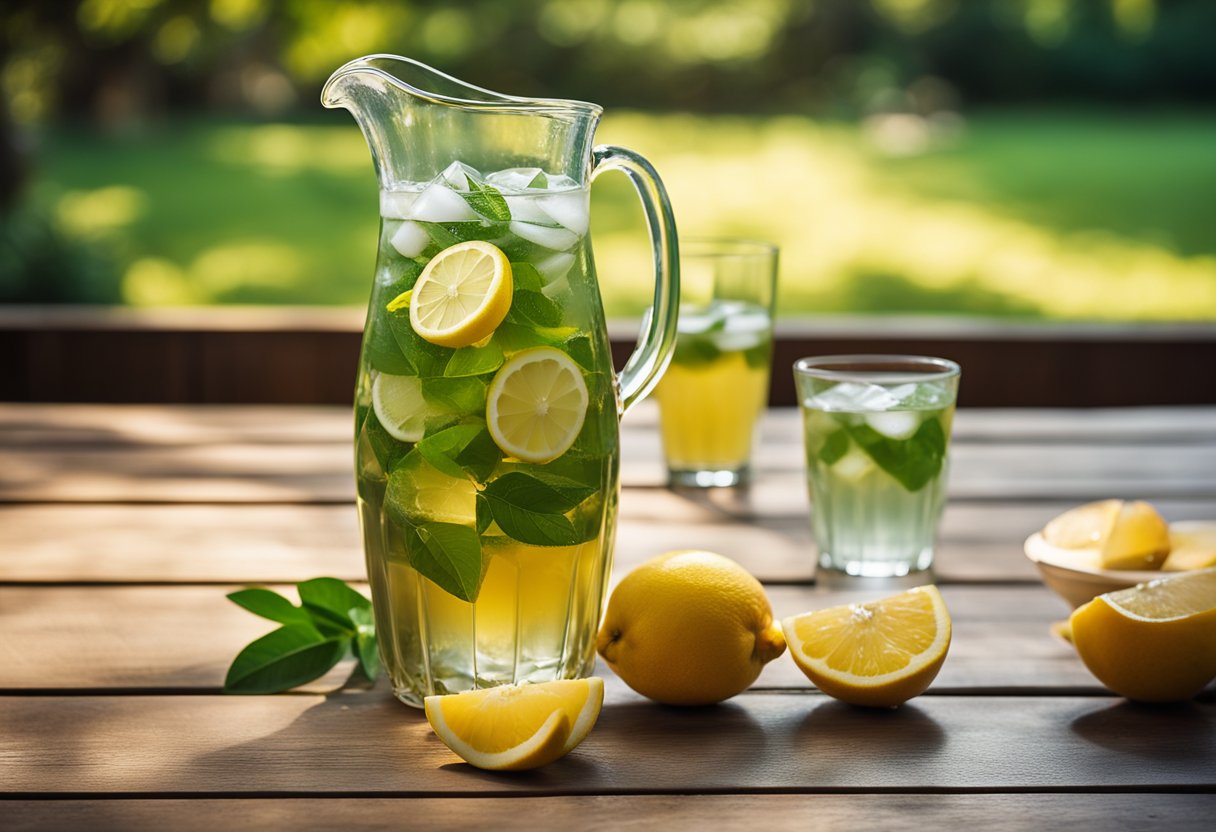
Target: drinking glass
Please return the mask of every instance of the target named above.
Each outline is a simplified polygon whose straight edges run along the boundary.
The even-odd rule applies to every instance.
[[[760,418],[767,404],[772,354],[772,326],[776,289],[778,250],[775,245],[757,240],[680,239],[681,297],[676,348],[671,362],[655,391],[660,410],[660,428],[669,481],[672,485],[701,487],[738,485],[749,480],[751,456]]]
[[[803,358],[794,363],[794,375],[802,413],[813,533],[819,550],[818,565],[828,574],[895,579],[931,569],[936,531],[945,501],[949,442],[960,374],[959,365],[943,358],[889,355],[852,355]]]

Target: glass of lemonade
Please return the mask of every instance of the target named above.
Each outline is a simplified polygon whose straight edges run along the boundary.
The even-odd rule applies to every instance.
[[[959,365],[946,359],[916,356],[859,355],[802,358],[793,367],[802,412],[813,531],[819,551],[818,568],[831,574],[894,579],[927,570],[932,566],[936,530],[945,503],[949,442],[960,374]]]
[[[681,303],[675,354],[655,392],[660,410],[660,430],[670,484],[699,487],[736,485],[748,481],[752,451],[761,417],[767,404],[772,354],[772,325],[776,288],[778,248],[770,243],[745,240],[682,238],[681,243]]]

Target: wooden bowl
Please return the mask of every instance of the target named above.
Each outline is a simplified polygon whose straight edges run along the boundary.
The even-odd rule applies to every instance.
[[[1025,554],[1036,566],[1044,583],[1073,607],[1078,607],[1100,594],[1128,587],[1173,573],[1165,573],[1159,570],[1111,570],[1092,566],[1090,562],[1097,554],[1089,550],[1074,550],[1064,549],[1048,544],[1037,531],[1025,541],[1024,548]]]

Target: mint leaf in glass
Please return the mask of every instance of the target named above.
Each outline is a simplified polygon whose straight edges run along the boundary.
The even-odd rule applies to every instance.
[[[941,470],[946,452],[947,438],[938,419],[930,417],[920,425],[916,432],[906,439],[890,439],[864,423],[848,428],[850,434],[860,447],[873,459],[876,464],[894,478],[909,492],[916,492],[935,478]]]
[[[508,222],[511,218],[511,212],[505,199],[499,191],[491,185],[480,184],[470,176],[467,180],[469,187],[469,191],[460,193],[468,205],[477,213],[493,222]]]
[[[361,671],[368,681],[374,681],[380,673],[380,662],[373,611],[370,604],[365,608],[358,607],[351,609],[350,616],[356,627],[356,634],[354,642],[354,651]]]
[[[563,314],[560,305],[539,291],[533,291],[516,288],[508,316],[512,322],[526,326],[557,327],[562,323]]]
[[[422,382],[422,392],[425,399],[431,403],[447,409],[457,414],[472,414],[484,412],[486,399],[486,384],[474,377],[423,377]]]
[[[555,477],[547,477],[543,480],[537,476],[516,471],[505,474],[488,484],[482,494],[494,520],[506,535],[529,545],[548,546],[572,545],[581,542],[579,532],[565,514],[598,490],[573,481]]]
[[[539,292],[543,289],[545,281],[536,267],[530,263],[513,261],[511,263],[514,288],[530,291]]]
[[[427,437],[418,443],[417,449],[430,464],[447,475],[461,479],[470,473],[479,481],[484,481],[492,472],[502,458],[502,454],[482,422],[454,425]]]
[[[470,346],[457,349],[447,363],[443,370],[443,376],[448,377],[468,377],[485,375],[495,372],[504,362],[504,355],[501,347],[492,341],[483,347]]]
[[[672,360],[676,364],[683,366],[697,366],[711,363],[719,358],[722,352],[715,343],[711,335],[703,333],[682,333],[677,336],[676,345]]]
[[[416,529],[416,540],[420,545],[414,546],[409,553],[410,565],[421,574],[449,593],[469,603],[477,600],[483,575],[481,547],[478,532],[470,527],[445,523],[432,522],[420,524]]]
[[[842,429],[833,432],[827,436],[817,455],[819,460],[827,466],[833,465],[845,456],[848,450],[850,442],[848,431]]]

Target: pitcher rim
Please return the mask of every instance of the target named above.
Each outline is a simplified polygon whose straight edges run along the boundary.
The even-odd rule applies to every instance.
[[[508,112],[559,114],[570,114],[589,117],[599,117],[604,109],[595,103],[572,99],[542,98],[530,98],[499,93],[464,81],[415,59],[389,53],[375,53],[350,60],[334,71],[324,85],[321,94],[322,105],[329,109],[343,106],[330,101],[329,94],[333,85],[346,76],[358,71],[372,74],[400,89],[425,101],[469,109],[479,109]],[[411,65],[471,91],[488,96],[492,100],[480,100],[447,95],[419,88],[378,67],[370,66],[368,62],[375,59],[389,59]]]

